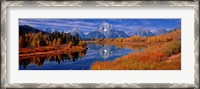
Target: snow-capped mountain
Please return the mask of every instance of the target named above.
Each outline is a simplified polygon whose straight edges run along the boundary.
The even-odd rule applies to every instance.
[[[136,30],[129,33],[129,36],[154,36],[155,34],[150,31],[151,30],[143,29],[138,29],[140,30]]]
[[[111,25],[108,23],[102,23],[96,30],[94,30],[100,32],[99,34],[98,32],[97,34],[97,32],[94,33],[97,35],[102,35],[103,34],[107,39],[108,38],[117,38],[121,37],[124,38],[129,37],[124,31],[120,31],[113,29],[112,25]],[[96,39],[98,37],[94,35],[93,35]],[[88,33],[91,35],[92,35],[92,32]],[[100,33],[102,33],[102,34],[100,34]]]
[[[167,30],[163,29],[138,29],[140,30],[135,30],[131,32],[128,33],[129,36],[153,36],[167,33]]]
[[[155,34],[150,31],[151,30],[143,29],[139,29],[137,33],[136,34],[140,36],[154,36]]]
[[[101,32],[103,34],[108,38],[108,36],[110,33],[112,29],[112,26],[110,24],[106,23],[102,23],[97,29],[97,31]]]
[[[155,30],[149,30],[156,35],[164,34],[168,32],[167,30],[163,29],[156,29],[158,30],[153,29]]]
[[[63,33],[61,32],[65,33],[68,33],[68,31],[66,30],[57,29],[53,28],[46,28],[48,29],[44,29],[43,31],[49,33],[58,32]]]
[[[48,28],[44,30],[42,30],[48,33],[59,32],[59,31],[54,28]]]
[[[127,34],[130,36],[136,36],[137,34],[137,30],[134,30],[130,32]]]
[[[72,34],[72,35],[76,35],[74,34],[78,33],[78,35],[81,39],[85,39],[86,37],[86,35],[81,31],[77,28],[74,28],[68,32]]]

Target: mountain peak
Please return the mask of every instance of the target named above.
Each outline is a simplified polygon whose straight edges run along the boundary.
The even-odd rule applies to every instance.
[[[103,26],[111,26],[111,24],[104,22],[100,25]]]
[[[71,33],[73,35],[75,35],[77,33],[81,39],[85,39],[86,37],[86,36],[83,32],[79,30],[80,29],[75,27],[73,28],[68,32]]]
[[[73,33],[79,31],[79,29],[75,27],[69,32]]]
[[[111,30],[112,28],[111,24],[105,22],[101,24],[97,30],[103,33]]]
[[[105,22],[101,24],[97,29],[97,31],[102,32],[100,33],[104,34],[107,38],[108,36],[109,35],[111,30],[112,30],[112,28],[111,24]]]

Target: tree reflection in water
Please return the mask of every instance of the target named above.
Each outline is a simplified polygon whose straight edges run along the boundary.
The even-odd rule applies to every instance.
[[[19,58],[19,63],[20,67],[26,69],[26,68],[29,64],[33,64],[37,66],[41,66],[43,65],[45,61],[56,62],[57,64],[61,64],[60,63],[65,61],[66,60],[70,60],[74,62],[81,59],[82,57],[86,55],[86,51],[81,52],[67,53],[60,54],[44,55],[40,55],[27,57],[23,57]]]

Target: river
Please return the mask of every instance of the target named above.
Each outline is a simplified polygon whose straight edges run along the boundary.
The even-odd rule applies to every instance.
[[[123,47],[112,46],[103,44],[104,45],[91,44],[87,44],[88,49],[87,50],[86,52],[78,53],[78,52],[67,54],[56,55],[47,57],[39,57],[32,59],[27,59],[19,60],[19,70],[90,70],[90,66],[95,62],[99,61],[114,60],[119,57],[126,55],[130,53],[140,51],[138,50],[134,50],[129,48]]]

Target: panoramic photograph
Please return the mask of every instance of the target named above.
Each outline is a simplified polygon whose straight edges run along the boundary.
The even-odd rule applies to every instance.
[[[172,19],[167,18],[159,19],[138,19],[134,18],[126,19],[103,18],[91,19],[83,18],[79,19],[57,18],[21,18],[18,20],[19,24],[19,70],[181,70],[181,19],[172,18]]]

